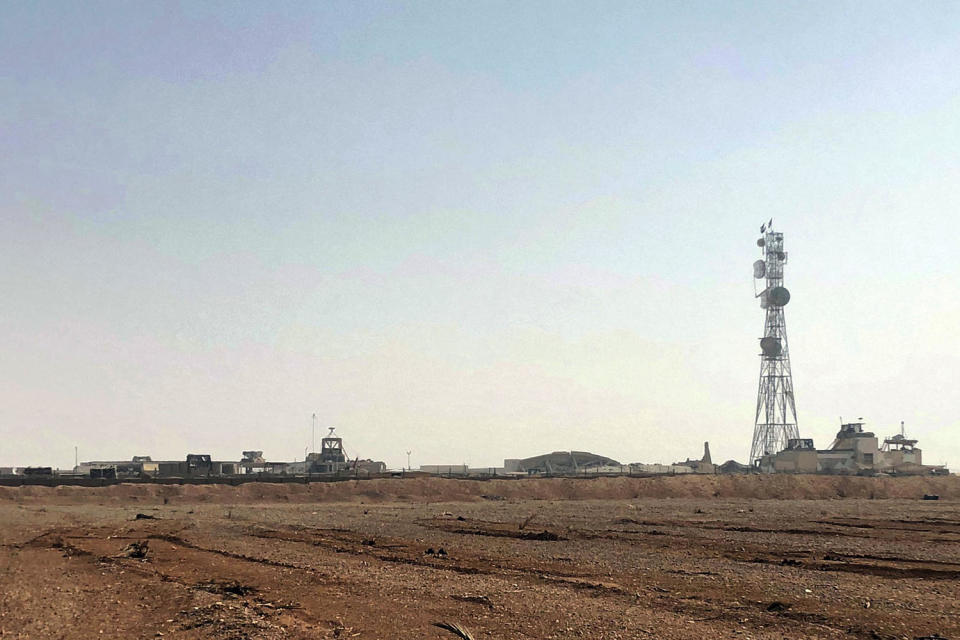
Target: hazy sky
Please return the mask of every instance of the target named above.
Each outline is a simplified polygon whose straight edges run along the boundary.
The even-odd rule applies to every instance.
[[[348,453],[402,465],[410,448],[413,464],[490,464],[559,449],[591,450],[626,462],[684,460],[709,440],[716,460],[748,458],[754,415],[763,313],[754,299],[751,272],[760,224],[772,217],[789,250],[787,319],[801,434],[825,449],[843,418],[863,417],[880,436],[895,433],[901,419],[923,447],[925,462],[960,464],[960,299],[960,4],[952,2],[448,2],[400,4],[348,3],[3,2],[0,20],[0,464],[72,466],[76,444],[82,459],[183,458],[188,451],[236,460],[244,449],[263,449],[270,460],[301,459],[310,440],[310,414],[340,429]]]

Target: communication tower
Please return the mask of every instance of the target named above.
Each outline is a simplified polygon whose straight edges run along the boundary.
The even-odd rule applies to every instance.
[[[757,464],[760,458],[768,454],[774,454],[786,448],[789,440],[799,438],[793,386],[784,313],[784,308],[790,299],[790,293],[783,285],[784,268],[788,257],[783,244],[783,234],[772,230],[772,218],[769,223],[761,226],[761,238],[756,241],[762,252],[762,259],[756,261],[753,266],[755,282],[760,281],[766,286],[754,296],[759,298],[761,308],[765,309],[765,322],[763,336],[760,340],[761,362],[754,431],[750,456],[751,464]]]

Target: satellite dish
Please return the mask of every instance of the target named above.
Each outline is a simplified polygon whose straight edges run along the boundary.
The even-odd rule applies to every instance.
[[[759,279],[765,277],[765,262],[762,260],[758,260],[753,263],[753,268],[754,278]]]
[[[779,286],[773,288],[769,293],[769,303],[774,306],[781,307],[785,306],[790,301],[790,293],[785,287]]]
[[[779,338],[769,336],[761,339],[760,344],[763,355],[767,357],[775,357],[780,355],[782,351],[782,346]]]
[[[764,247],[765,245],[765,240],[762,238],[761,238],[757,240],[757,246],[760,247]]]

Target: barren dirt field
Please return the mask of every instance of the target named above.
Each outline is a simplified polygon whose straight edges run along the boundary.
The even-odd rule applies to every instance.
[[[466,626],[477,640],[534,638],[960,638],[960,478],[920,479],[744,478],[734,480],[707,478],[489,481],[434,479],[381,480],[318,486],[120,486],[100,488],[0,488],[0,638],[174,638],[178,639],[381,638],[456,638],[432,623],[447,622]],[[922,501],[923,493],[938,491],[940,501]]]

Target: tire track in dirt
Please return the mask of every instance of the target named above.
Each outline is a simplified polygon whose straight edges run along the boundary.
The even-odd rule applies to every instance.
[[[902,571],[960,572],[960,547],[930,544],[930,538],[949,538],[958,518],[896,519],[900,515],[957,514],[956,507],[839,502],[820,505],[752,504],[713,507],[708,503],[503,504],[465,507],[460,518],[431,506],[378,511],[366,506],[276,508],[272,513],[231,518],[229,509],[209,508],[176,515],[172,508],[156,520],[132,522],[133,511],[92,511],[86,525],[27,534],[27,524],[14,529],[26,549],[17,564],[25,590],[28,576],[47,577],[73,566],[72,580],[89,594],[105,589],[130,590],[139,595],[123,598],[127,620],[138,619],[181,640],[273,637],[250,622],[257,617],[242,611],[262,596],[284,602],[303,602],[307,611],[287,610],[275,617],[306,637],[332,637],[322,629],[331,606],[351,612],[342,627],[362,630],[365,637],[386,637],[401,626],[418,638],[433,615],[461,615],[486,638],[570,636],[571,628],[594,638],[631,629],[648,637],[801,637],[883,639],[939,634],[953,638],[960,622],[951,608],[959,583],[935,573],[910,577]],[[146,561],[110,557],[130,541],[149,540],[151,552]],[[177,595],[176,608],[140,607],[147,593]],[[50,553],[78,555],[75,562],[43,560]],[[19,617],[42,615],[43,602],[37,601]],[[29,524],[52,516],[28,513],[21,517]],[[333,577],[342,577],[345,585],[324,589]],[[166,618],[177,618],[173,627],[157,626]],[[531,525],[531,510],[543,519]],[[48,569],[30,572],[30,562]],[[263,591],[243,593],[250,584]],[[219,598],[227,607],[210,604]]]
[[[645,603],[647,607],[664,608],[676,614],[686,616],[701,616],[701,620],[719,620],[742,623],[744,612],[749,612],[750,620],[758,629],[778,624],[779,619],[784,618],[817,629],[821,638],[823,631],[829,631],[840,637],[850,637],[876,640],[877,634],[871,629],[853,629],[844,625],[831,624],[829,619],[817,614],[799,611],[769,612],[765,603],[758,602],[755,606],[732,608],[725,603],[715,603],[708,597],[670,595],[667,589],[654,590],[656,596],[644,598],[640,590],[628,588],[603,576],[568,572],[551,573],[537,567],[507,566],[494,562],[487,563],[488,569],[472,566],[444,564],[418,560],[410,556],[377,554],[376,548],[409,549],[410,545],[399,542],[363,544],[370,541],[359,534],[343,529],[314,529],[303,527],[290,527],[302,535],[291,535],[292,531],[272,529],[248,534],[261,537],[314,546],[330,544],[333,551],[372,556],[382,561],[416,565],[431,569],[504,577],[512,580],[525,579],[537,583],[558,586],[576,591],[587,591],[599,597],[610,597],[636,604]],[[315,537],[301,534],[309,532],[320,534]],[[453,529],[442,529],[451,533],[461,533]],[[652,585],[646,585],[642,590],[649,591]],[[491,537],[515,537],[495,535]],[[343,543],[354,543],[350,547]]]
[[[274,561],[217,549],[211,549],[192,543],[177,535],[145,532],[141,535],[110,535],[104,538],[87,534],[70,536],[71,530],[59,528],[46,531],[18,545],[58,552],[85,559],[95,573],[107,569],[173,585],[189,592],[205,592],[226,600],[184,610],[173,618],[181,631],[204,629],[204,637],[215,638],[266,637],[261,634],[266,630],[285,634],[277,620],[282,615],[284,628],[296,627],[305,633],[315,632],[316,626],[308,621],[299,619],[296,614],[302,607],[298,602],[275,602],[262,597],[258,588],[233,580],[209,579],[198,582],[164,570],[163,567],[178,568],[196,564],[181,554],[174,559],[159,559],[156,550],[142,560],[136,560],[116,554],[103,554],[66,541],[88,541],[103,544],[110,541],[137,540],[158,540],[170,543],[172,549],[184,549],[196,553],[212,554],[232,560],[311,573],[327,584],[340,581],[333,576],[310,567]]]

